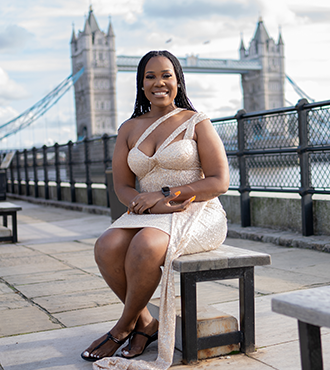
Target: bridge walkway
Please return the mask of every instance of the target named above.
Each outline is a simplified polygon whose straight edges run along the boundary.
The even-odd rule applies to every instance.
[[[110,223],[109,215],[93,214],[41,204],[30,203],[22,200],[9,200],[21,206],[23,210],[18,214],[19,242],[15,244],[0,243],[0,369],[9,370],[19,369],[30,370],[78,370],[91,369],[91,364],[80,359],[80,352],[89,345],[92,340],[108,331],[115,323],[121,313],[122,305],[106,286],[98,271],[93,258],[93,245],[97,237]],[[300,369],[298,334],[296,320],[272,312],[270,302],[276,294],[330,284],[329,264],[330,254],[308,249],[288,248],[270,243],[263,243],[245,239],[227,238],[226,244],[268,253],[272,255],[272,265],[256,268],[256,337],[257,351],[248,357],[242,354],[227,356],[201,362],[193,367],[180,365],[180,352],[176,351],[173,369],[182,370],[199,369],[232,369],[241,370]],[[201,283],[198,289],[199,299],[230,314],[237,315],[238,289],[235,281]],[[330,330],[322,330],[322,337],[325,368],[330,370]],[[157,356],[157,344],[153,343],[142,358],[153,359]]]

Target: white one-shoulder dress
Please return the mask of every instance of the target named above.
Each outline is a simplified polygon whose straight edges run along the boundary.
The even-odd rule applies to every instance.
[[[158,345],[158,356],[156,361],[148,362],[136,359],[130,360],[118,357],[106,357],[92,364],[94,370],[106,369],[135,370],[164,370],[169,368],[172,362],[175,342],[175,289],[172,262],[181,255],[201,252],[215,249],[221,245],[226,237],[227,229],[226,215],[218,199],[214,198],[208,201],[191,203],[186,211],[168,214],[125,214],[112,224],[109,228],[136,228],[151,227],[159,229],[170,235],[161,284]],[[128,165],[138,178],[141,192],[148,192],[159,191],[163,186],[175,187],[185,185],[200,180],[204,178],[198,154],[197,144],[193,139],[195,126],[200,122],[208,118],[204,113],[196,113],[181,125],[166,139],[153,156],[149,157],[139,150],[139,146],[153,130],[173,115],[181,111],[183,109],[177,108],[156,121],[143,133],[129,153],[128,158]],[[173,142],[176,137],[185,130],[184,139]]]

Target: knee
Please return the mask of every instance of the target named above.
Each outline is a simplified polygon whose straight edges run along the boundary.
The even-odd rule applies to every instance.
[[[151,261],[157,264],[163,264],[164,262],[166,252],[166,248],[162,248],[162,245],[153,240],[149,238],[140,238],[134,241],[131,246],[130,249],[131,252],[137,265],[141,262],[146,260]]]
[[[96,241],[94,247],[94,253],[95,261],[98,265],[107,264],[116,258],[117,253],[119,252],[122,246],[117,238],[106,232],[106,233],[102,234]]]

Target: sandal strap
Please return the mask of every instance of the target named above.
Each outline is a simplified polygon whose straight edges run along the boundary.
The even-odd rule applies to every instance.
[[[107,340],[111,340],[117,344],[121,345],[125,343],[128,337],[126,337],[122,340],[120,340],[114,337],[110,332],[110,330],[107,334]]]
[[[143,332],[137,331],[135,331],[131,334],[137,334],[142,335],[149,339],[153,338],[149,335]]]

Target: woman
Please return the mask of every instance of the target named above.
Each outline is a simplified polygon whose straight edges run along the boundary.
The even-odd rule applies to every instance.
[[[178,60],[169,51],[152,51],[145,55],[139,63],[137,75],[137,94],[134,112],[130,120],[126,121],[120,128],[113,157],[113,170],[115,190],[120,201],[128,207],[128,211],[100,236],[95,245],[95,259],[102,275],[109,286],[125,305],[122,315],[111,331],[95,341],[81,355],[86,361],[97,361],[93,369],[166,369],[171,365],[174,348],[175,315],[172,261],[180,255],[216,249],[226,237],[226,216],[217,197],[227,191],[229,183],[228,165],[224,148],[209,119],[202,113],[197,113],[187,97],[182,69]],[[159,330],[158,335],[158,321],[151,316],[146,306],[162,278],[161,266],[164,266],[162,279]],[[133,357],[140,355],[158,336],[158,357],[156,362],[132,361]],[[122,351],[122,357],[111,357],[129,337],[129,344]],[[135,178],[139,179],[140,193],[135,188]]]

